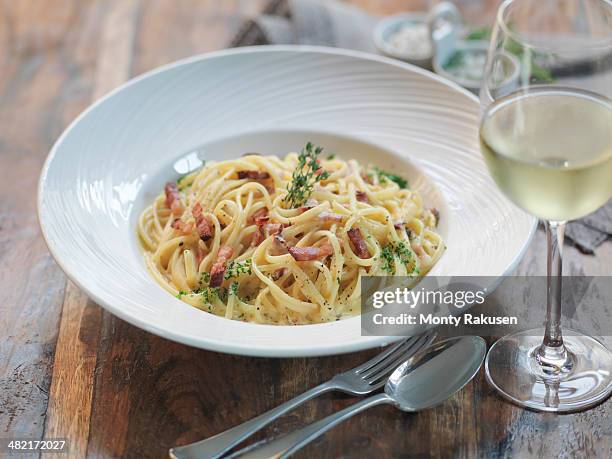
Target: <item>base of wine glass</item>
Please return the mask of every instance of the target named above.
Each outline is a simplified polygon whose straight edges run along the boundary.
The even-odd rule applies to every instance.
[[[542,366],[538,359],[538,351],[542,343],[545,329],[534,329],[505,336],[493,344],[488,353],[485,363],[486,380],[505,397],[518,405],[538,411],[555,412],[567,412],[584,410],[605,400],[612,392],[612,353],[601,343],[595,339],[569,330],[564,330],[564,341],[568,354],[566,364],[559,367],[557,372],[550,366]]]

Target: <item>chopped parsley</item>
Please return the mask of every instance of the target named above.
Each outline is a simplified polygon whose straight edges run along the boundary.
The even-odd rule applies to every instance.
[[[192,186],[193,182],[193,181],[187,184],[185,184],[185,180],[192,174],[187,174],[177,179],[177,187],[179,191],[183,191],[188,188]]]
[[[252,260],[250,258],[240,262],[233,260],[229,263],[226,269],[224,277],[226,280],[234,277],[238,277],[243,274],[251,275],[252,271]]]
[[[184,294],[191,294],[200,296],[204,304],[211,304],[215,296],[221,298],[222,294],[219,287],[211,288],[213,287],[203,286],[192,291],[188,293],[184,291]]]
[[[238,283],[236,282],[234,282],[230,285],[229,290],[229,294],[235,296],[237,296],[238,292]]]
[[[396,272],[395,263],[396,258],[407,267],[414,261],[412,252],[408,244],[403,241],[400,241],[395,243],[391,243],[383,247],[381,251],[382,269],[394,276]],[[415,264],[412,274],[419,274],[419,271]]]
[[[329,177],[329,173],[325,171],[318,172],[322,170],[317,157],[322,153],[323,148],[318,146],[314,147],[312,143],[308,142],[301,152],[298,158],[298,165],[292,175],[292,180],[287,186],[288,193],[283,200],[290,208],[296,208],[305,203],[312,193],[315,184]]]
[[[328,160],[332,160],[336,158],[336,155],[332,153],[330,154],[328,154],[327,157]]]
[[[395,252],[401,262],[405,265],[412,263],[413,259],[412,251],[406,243],[402,241],[395,244]]]
[[[190,292],[181,290],[176,296],[179,299],[187,295],[196,295],[200,296],[203,304],[208,304],[210,311],[210,306],[215,298],[215,297],[219,299],[223,302],[227,302],[229,295],[238,295],[238,282],[233,282],[229,288],[202,286]],[[208,277],[203,275],[208,273],[203,273],[201,281],[204,282],[204,277],[208,283]]]
[[[210,274],[207,272],[203,272],[200,277],[200,283],[203,285],[208,285],[208,284],[210,280]]]
[[[382,265],[382,269],[387,272],[393,275],[395,274],[395,259],[392,246],[388,245],[383,247],[381,253]]]
[[[387,180],[394,182],[401,188],[399,189],[404,189],[408,188],[408,181],[402,177],[398,175],[385,171],[375,166],[373,173],[369,175],[375,175],[378,179],[379,183],[383,183],[383,184],[387,182]]]

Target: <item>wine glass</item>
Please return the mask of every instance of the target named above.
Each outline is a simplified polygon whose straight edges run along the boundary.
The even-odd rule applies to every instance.
[[[486,378],[499,392],[517,404],[539,411],[565,412],[585,409],[605,399],[612,391],[612,353],[598,340],[571,330],[561,331],[561,290],[564,229],[567,221],[585,216],[605,204],[612,195],[612,44],[612,3],[608,0],[507,0],[500,6],[492,34],[484,80],[480,95],[482,107],[480,130],[481,150],[490,173],[499,187],[516,205],[545,222],[548,246],[547,293],[547,314],[544,328],[516,333],[502,338],[491,347],[486,360]]]

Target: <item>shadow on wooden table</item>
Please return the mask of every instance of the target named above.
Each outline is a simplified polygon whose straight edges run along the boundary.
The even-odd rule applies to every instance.
[[[155,336],[114,317],[90,302],[87,309],[93,310],[89,320],[81,321],[80,337],[89,336],[98,316],[99,338],[96,346],[96,358],[87,455],[99,457],[163,457],[171,446],[189,443],[215,434],[261,413],[323,381],[366,360],[378,351],[374,350],[353,354],[321,358],[273,359],[233,356],[196,349]],[[487,385],[482,372],[460,393],[440,407],[415,414],[403,413],[389,406],[375,408],[342,424],[298,453],[297,457],[493,457],[508,455],[526,457],[549,456],[549,451],[566,452],[589,446],[589,436],[607,435],[601,416],[578,415],[560,416],[537,414],[522,410],[500,400]],[[254,439],[278,435],[320,418],[352,403],[353,398],[339,393],[330,393],[310,402],[288,415],[259,434]],[[575,437],[576,423],[583,424],[581,438]],[[549,436],[551,443],[542,441],[542,436]]]

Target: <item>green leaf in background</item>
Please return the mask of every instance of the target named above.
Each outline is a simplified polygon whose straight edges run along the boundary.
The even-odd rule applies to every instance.
[[[444,65],[443,67],[448,70],[450,70],[458,68],[463,66],[464,62],[464,57],[462,52],[460,51],[455,51]]]
[[[473,29],[466,35],[465,40],[471,41],[476,40],[483,40],[488,41],[491,35],[491,31],[490,27],[482,27]]]
[[[531,61],[531,81],[534,83],[551,83],[555,81],[549,69],[544,68],[538,65],[534,60],[536,56],[532,56]],[[478,40],[490,40],[491,34],[491,27],[484,27],[474,28],[465,36],[465,40],[469,41]],[[519,43],[512,39],[509,39],[505,46],[505,50],[521,59],[524,53],[524,47]],[[448,66],[452,65],[449,60]]]

